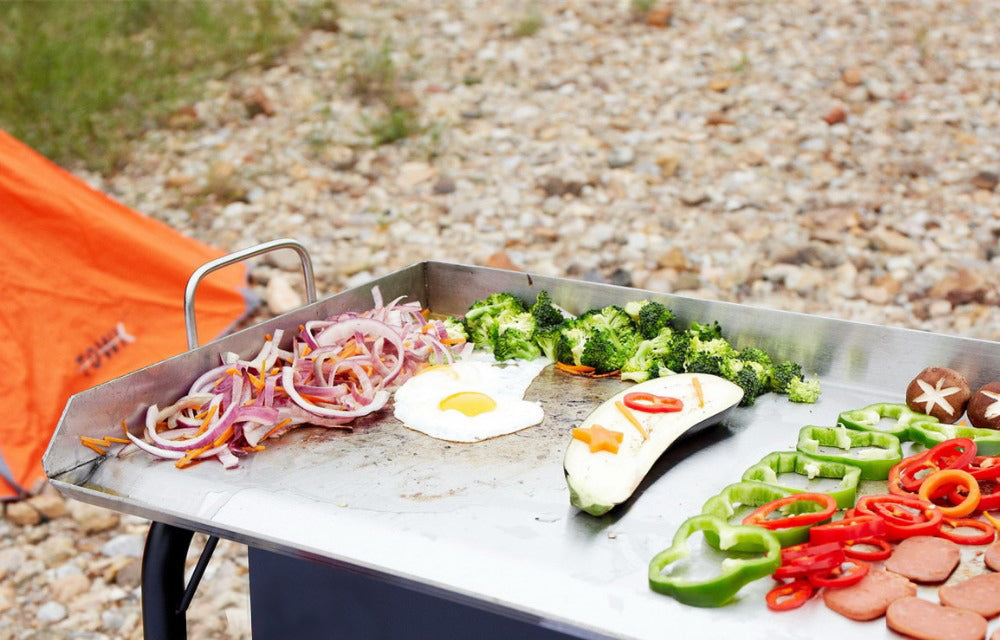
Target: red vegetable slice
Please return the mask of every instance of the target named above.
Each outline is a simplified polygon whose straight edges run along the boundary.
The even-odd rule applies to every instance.
[[[805,544],[787,548],[782,551],[782,564],[773,575],[774,579],[795,578],[801,578],[815,572],[829,571],[841,565],[846,559],[843,549],[838,543],[827,543],[829,544],[817,545]]]
[[[866,538],[868,539],[854,540],[845,542],[844,547],[844,553],[849,558],[872,562],[885,560],[892,555],[892,547],[888,542],[880,538]],[[872,551],[856,548],[863,545],[874,546],[879,549]]]
[[[813,527],[809,530],[810,542],[817,544],[829,542],[842,542],[883,536],[885,532],[885,525],[882,519],[874,515],[857,515],[850,517],[846,517],[839,521]]]
[[[779,585],[773,588],[765,597],[768,608],[774,611],[785,611],[794,609],[799,607],[807,601],[813,594],[815,590],[812,584],[807,579],[795,579],[787,584]]]
[[[811,525],[831,517],[837,508],[835,499],[828,494],[818,493],[796,493],[763,505],[745,517],[741,524],[759,526],[770,530]],[[818,511],[798,514],[769,520],[767,516],[775,511],[800,501],[817,502],[822,508]]]
[[[943,521],[946,526],[942,527],[938,534],[941,537],[952,541],[959,544],[976,545],[982,545],[991,543],[994,539],[995,535],[995,531],[993,527],[987,523],[976,519],[964,518],[955,519],[945,518]],[[958,533],[956,530],[965,527],[979,530],[979,533],[973,534],[966,534]]]
[[[871,566],[866,562],[852,559],[848,559],[846,563],[841,564],[828,571],[812,573],[808,575],[808,580],[813,586],[823,588],[838,588],[850,586],[859,582],[868,572]],[[845,571],[843,568],[843,564],[849,564],[853,566]]]
[[[1000,478],[1000,456],[975,456],[973,460],[964,470],[970,473],[979,482]]]
[[[940,529],[942,520],[942,513],[936,505],[914,497],[889,494],[866,495],[858,500],[856,507],[857,513],[880,516],[886,523],[886,538],[890,540],[898,540],[918,535],[936,535]],[[907,507],[915,511],[911,513],[902,510]]]
[[[677,398],[657,395],[645,392],[633,392],[626,394],[623,398],[624,404],[631,409],[651,413],[677,412],[683,410],[683,402]]]

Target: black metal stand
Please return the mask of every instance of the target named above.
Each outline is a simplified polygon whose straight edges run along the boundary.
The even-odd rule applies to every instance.
[[[218,541],[216,537],[209,537],[186,588],[184,582],[185,562],[193,535],[192,531],[153,521],[150,526],[142,559],[142,586],[141,590],[143,623],[145,640],[187,640],[186,611],[202,577]]]

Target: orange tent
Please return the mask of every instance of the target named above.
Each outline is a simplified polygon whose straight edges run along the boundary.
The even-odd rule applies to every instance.
[[[198,266],[221,255],[218,251],[185,236],[108,198],[0,130],[0,341],[9,383],[0,395],[0,500],[23,496],[43,477],[41,459],[64,405],[71,394],[186,350],[182,295],[188,278]],[[196,303],[199,336],[217,336],[247,312],[244,266],[233,266],[212,273],[200,284]]]

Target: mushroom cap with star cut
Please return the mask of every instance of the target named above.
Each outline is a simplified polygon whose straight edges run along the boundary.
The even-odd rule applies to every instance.
[[[912,410],[932,416],[943,423],[950,424],[957,422],[965,412],[971,393],[967,382],[963,375],[952,369],[944,367],[927,367],[910,382],[906,392],[906,403]]]
[[[994,381],[985,385],[971,396],[967,411],[969,420],[973,426],[981,428],[1000,429],[1000,381]]]

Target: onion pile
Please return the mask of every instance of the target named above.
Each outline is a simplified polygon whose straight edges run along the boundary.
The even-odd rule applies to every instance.
[[[401,303],[402,297],[384,305],[377,286],[373,289],[374,309],[362,313],[349,312],[301,325],[288,350],[281,348],[282,330],[267,337],[257,356],[245,361],[233,353],[222,354],[222,364],[200,375],[187,394],[165,409],[152,404],[146,411],[143,438],[125,432],[134,445],[159,458],[174,459],[180,469],[195,461],[216,458],[226,469],[238,466],[240,458],[264,448],[262,442],[303,424],[350,430],[351,420],[384,409],[393,390],[429,362],[452,363],[458,350],[467,351],[472,345],[450,339],[442,322],[426,320],[418,302]]]

